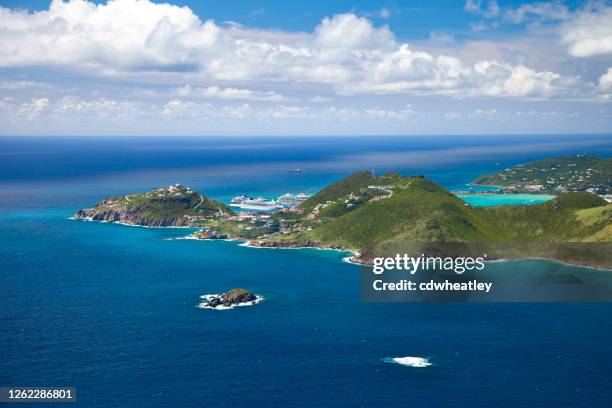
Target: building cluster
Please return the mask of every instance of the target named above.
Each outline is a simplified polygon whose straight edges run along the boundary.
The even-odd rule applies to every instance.
[[[610,192],[609,179],[607,184],[603,181],[600,173],[591,167],[587,168],[578,168],[578,163],[568,163],[566,164],[555,164],[549,167],[542,167],[526,168],[522,165],[512,168],[506,169],[496,175],[506,183],[506,192],[513,192],[525,191],[534,193],[552,191],[559,193],[582,191],[586,191],[595,194],[604,195]],[[555,175],[548,175],[551,171]]]

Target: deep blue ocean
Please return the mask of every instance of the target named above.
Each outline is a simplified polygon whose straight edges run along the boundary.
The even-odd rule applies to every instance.
[[[612,137],[608,135],[552,136],[457,137],[195,138],[0,138],[0,386],[76,386],[78,407],[314,407],[612,407],[612,303],[369,303],[360,301],[359,267],[341,261],[344,255],[335,251],[254,249],[231,242],[210,242],[176,239],[189,234],[187,229],[151,229],[69,220],[76,209],[91,206],[106,196],[145,191],[178,182],[225,202],[239,193],[272,197],[289,192],[313,192],[359,168],[424,175],[450,189],[465,190],[476,175],[531,160],[565,154],[586,153],[611,156]],[[266,297],[261,304],[224,311],[197,309],[202,294],[218,293],[233,287],[246,287]],[[541,260],[491,264],[499,273],[544,268],[580,269]],[[405,356],[427,357],[433,365],[422,369],[383,362],[384,358]],[[301,167],[301,174],[287,171]]]

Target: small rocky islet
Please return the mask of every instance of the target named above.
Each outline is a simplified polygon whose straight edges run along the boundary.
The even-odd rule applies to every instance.
[[[235,288],[218,295],[206,295],[202,296],[206,301],[201,303],[198,307],[205,308],[214,308],[212,309],[221,308],[226,309],[235,307],[255,304],[263,298],[244,288]]]

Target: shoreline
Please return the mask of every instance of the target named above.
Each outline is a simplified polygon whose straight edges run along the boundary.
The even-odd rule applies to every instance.
[[[283,249],[288,250],[311,249],[351,253],[350,256],[343,257],[341,261],[350,264],[361,266],[366,266],[370,264],[356,260],[361,254],[358,250],[342,248],[332,248],[317,246],[293,246],[279,247],[252,245],[250,239],[234,238],[226,238],[220,239],[195,237],[193,233],[182,237],[170,238],[166,240],[186,240],[209,241],[216,241],[237,242],[242,241],[238,246],[260,249]],[[568,266],[580,267],[600,271],[612,271],[612,267],[608,268],[600,266],[596,266],[580,263],[573,263],[552,258],[536,257],[527,257],[523,258],[502,258],[494,260],[485,261],[485,263],[493,263],[512,262],[532,260],[539,260],[557,263]],[[110,221],[102,221],[73,217],[67,218],[71,220],[90,222],[96,222],[108,224],[114,224],[131,227],[136,227],[152,229],[198,229],[201,227],[187,226],[147,226]]]
[[[199,229],[202,227],[190,226],[150,226],[134,224],[116,221],[96,220],[89,218],[81,218],[73,216],[68,217],[69,220],[87,222],[94,222],[106,224],[113,224],[125,226],[130,227],[136,227],[152,229],[162,229],[166,228],[171,229]]]
[[[352,255],[342,258],[342,261],[348,263],[362,266],[367,264],[358,262],[352,259],[355,257],[359,257],[361,254],[356,250],[351,249],[331,248],[322,247],[314,246],[301,246],[279,247],[252,245],[250,240],[244,240],[243,244],[239,244],[239,246],[258,249],[280,249],[289,250],[310,249],[326,251],[333,251],[346,253],[350,253]]]

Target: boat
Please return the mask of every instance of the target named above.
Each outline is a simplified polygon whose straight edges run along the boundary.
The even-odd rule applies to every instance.
[[[298,168],[296,169],[289,170],[289,172],[294,173],[301,173],[302,171],[302,169]]]

